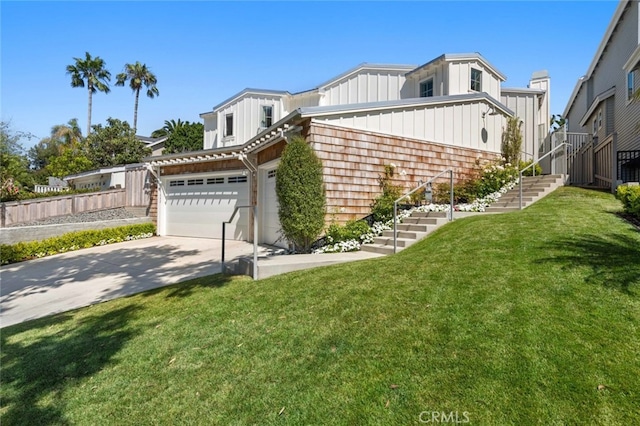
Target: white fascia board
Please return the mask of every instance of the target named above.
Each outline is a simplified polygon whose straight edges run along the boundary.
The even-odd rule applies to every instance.
[[[70,180],[97,175],[105,174],[109,174],[119,172],[125,172],[125,165],[112,166],[114,167],[96,169],[75,174],[66,176],[62,180]]]
[[[317,89],[323,89],[340,81],[346,78],[363,70],[371,70],[394,71],[405,72],[413,70],[415,67],[415,65],[407,65],[401,64],[397,65],[393,64],[381,64],[367,63],[363,63],[354,67],[339,75],[334,77],[318,86]]]
[[[506,81],[506,76],[499,71],[487,60],[479,53],[463,53],[459,54],[443,54],[424,64],[414,69],[406,74],[406,78],[410,78],[427,68],[443,61],[447,62],[478,61],[482,63],[485,67],[495,75],[502,81]]]
[[[541,89],[521,88],[507,88],[501,87],[501,94],[508,93],[526,94],[529,95],[541,95],[545,93],[546,91]]]
[[[623,70],[627,73],[631,72],[633,70],[637,67],[640,62],[640,44],[639,44],[634,51],[630,56],[626,63],[623,66]]]
[[[287,91],[274,90],[264,89],[260,89],[246,88],[229,98],[220,103],[212,108],[212,114],[232,103],[250,95],[262,95],[278,97],[282,97],[291,94]],[[207,112],[202,114],[208,114]]]
[[[602,93],[596,96],[589,108],[582,118],[579,122],[580,126],[585,126],[590,116],[603,101],[612,96],[615,95],[616,88],[614,85],[613,87]]]

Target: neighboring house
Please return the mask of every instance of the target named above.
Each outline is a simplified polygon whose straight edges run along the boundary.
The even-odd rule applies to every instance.
[[[146,147],[150,148],[152,151],[151,156],[153,157],[162,155],[164,150],[165,143],[169,136],[164,136],[156,138],[151,137],[147,137],[136,135],[136,139],[144,143]]]
[[[638,0],[621,0],[616,9],[586,74],[578,80],[564,112],[568,131],[589,134],[593,139],[587,139],[593,146],[593,152],[589,152],[587,156],[589,161],[595,161],[594,165],[589,165],[590,172],[584,183],[594,184],[599,186],[610,185],[615,188],[616,183],[640,180],[640,102],[633,100],[633,96],[640,88],[640,10]],[[607,154],[599,163],[598,152],[604,152],[601,148],[610,144]],[[608,181],[599,182],[599,177],[592,177],[596,174],[610,176]],[[575,146],[576,149],[589,147]]]
[[[456,180],[471,175],[479,160],[492,160],[500,155],[502,131],[508,117],[517,116],[523,121],[523,159],[537,158],[542,141],[549,130],[550,80],[546,72],[534,73],[528,88],[504,89],[500,86],[507,78],[479,53],[442,55],[421,66],[362,64],[310,90],[294,94],[284,91],[245,89],[202,115],[205,127],[203,151],[162,156],[147,159],[158,180],[157,203],[158,233],[164,235],[221,238],[221,222],[228,219],[236,206],[256,204],[258,208],[258,242],[284,246],[279,234],[278,206],[275,191],[275,175],[279,159],[289,137],[296,132],[304,136],[322,161],[328,208],[327,219],[335,218],[340,222],[369,215],[371,202],[380,192],[377,179],[387,164],[394,163],[397,167],[396,183],[408,189],[448,168],[454,168]],[[230,238],[253,239],[253,232],[249,212],[244,208],[229,231]]]
[[[144,165],[140,163],[135,164],[121,165],[101,168],[67,176],[62,179],[75,189],[87,189],[104,190],[125,188],[126,184],[126,171],[139,168]]]

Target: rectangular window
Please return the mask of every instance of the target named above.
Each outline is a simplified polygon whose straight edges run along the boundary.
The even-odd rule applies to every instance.
[[[223,177],[220,177],[216,178],[209,178],[207,179],[207,183],[208,185],[215,184],[222,184],[224,183],[224,179]]]
[[[595,117],[593,121],[592,125],[593,123],[592,130],[594,135],[597,134],[598,129],[597,124],[597,120]]]
[[[433,91],[433,78],[432,78],[420,83],[420,97],[430,97],[434,96]]]
[[[232,136],[233,136],[233,114],[227,114],[225,117],[225,124],[224,135],[225,137]]]
[[[190,186],[199,185],[203,185],[204,182],[203,179],[190,179],[187,181],[187,185]]]
[[[228,178],[228,183],[243,183],[247,182],[247,177],[245,176],[234,176]]]
[[[270,127],[273,123],[273,106],[269,105],[263,105],[262,108],[262,112],[261,127],[266,128]]]
[[[598,112],[598,127],[599,129],[602,128],[602,112],[601,108]]]
[[[472,68],[471,70],[470,89],[478,92],[482,91],[482,71],[475,69]]]
[[[634,71],[632,71],[628,73],[627,78],[627,100],[631,100],[633,97],[635,90],[634,91],[635,86],[634,77]]]
[[[267,172],[267,177],[268,179],[273,178],[275,178],[276,174],[276,169],[272,170],[271,170]]]
[[[184,186],[184,181],[182,180],[172,180],[174,181],[170,181],[169,184],[170,187],[179,186]]]

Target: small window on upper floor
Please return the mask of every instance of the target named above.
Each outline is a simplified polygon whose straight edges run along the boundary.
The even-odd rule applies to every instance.
[[[592,128],[592,132],[595,136],[596,135],[598,130],[597,119],[595,118],[593,119]]]
[[[273,123],[273,106],[271,105],[264,105],[263,104],[262,109],[261,127],[266,128],[270,127]]]
[[[635,78],[634,71],[632,71],[627,74],[627,100],[629,101],[633,99],[635,91]]]
[[[233,136],[233,114],[227,114],[225,117],[225,123],[224,136],[226,137]]]
[[[433,78],[431,78],[425,81],[421,82],[420,83],[420,97],[430,97],[434,96],[433,89]]]
[[[470,85],[470,89],[474,91],[481,92],[482,90],[482,71],[472,68],[471,71]]]
[[[602,110],[601,108],[598,112],[598,117],[597,115],[598,123],[598,127],[599,129],[602,128]]]

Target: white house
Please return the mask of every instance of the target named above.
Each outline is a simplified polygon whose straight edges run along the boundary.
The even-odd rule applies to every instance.
[[[150,148],[152,152],[150,156],[158,156],[163,154],[164,148],[165,143],[169,136],[163,136],[155,138],[136,135],[136,139],[144,143],[146,147]]]
[[[640,180],[640,132],[638,128],[640,121],[640,102],[633,100],[633,96],[640,88],[640,10],[638,0],[621,0],[618,5],[585,75],[580,77],[572,93],[564,112],[569,132],[587,133],[594,137],[595,150],[599,151],[599,146],[616,141],[612,161],[606,158],[608,171],[612,179],[622,182]]]
[[[371,201],[380,193],[377,179],[386,164],[395,163],[399,170],[397,182],[408,190],[445,169],[454,167],[457,180],[473,172],[478,160],[493,160],[500,154],[501,136],[507,117],[518,116],[523,122],[524,143],[522,156],[526,159],[538,158],[541,141],[549,129],[550,79],[546,72],[534,73],[527,88],[501,88],[507,77],[479,53],[442,55],[420,66],[404,65],[362,64],[310,90],[293,94],[286,91],[245,89],[200,115],[204,120],[204,151],[161,156],[147,159],[158,178],[157,205],[158,232],[162,235],[175,235],[220,238],[221,222],[227,220],[236,206],[254,204],[258,206],[258,242],[281,245],[275,188],[275,174],[280,156],[291,134],[300,133],[315,150],[323,164],[329,218],[334,217],[340,221],[364,217],[369,213]],[[248,210],[243,210],[231,231],[233,238],[250,240],[254,237]]]

